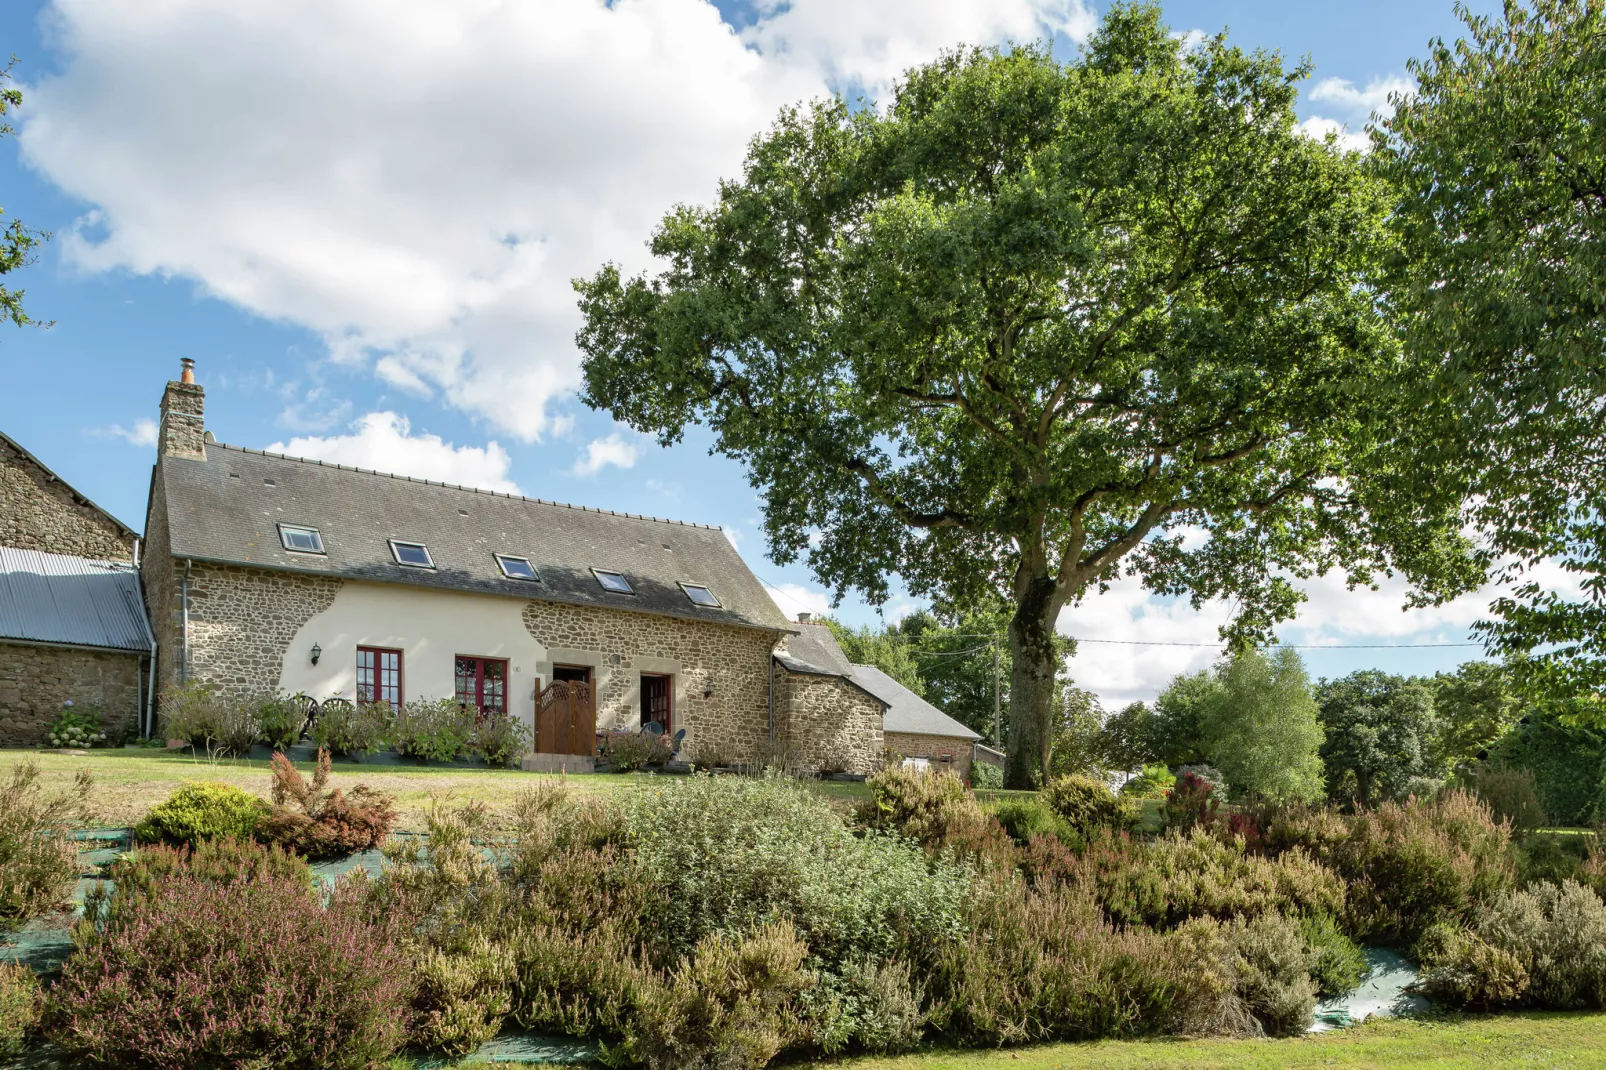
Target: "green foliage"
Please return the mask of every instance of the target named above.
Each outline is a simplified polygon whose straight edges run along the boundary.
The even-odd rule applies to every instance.
[[[1235,919],[1228,929],[1229,939],[1236,962],[1235,987],[1247,1008],[1268,1036],[1290,1036],[1304,1033],[1311,1025],[1318,991],[1309,971],[1311,953],[1298,925],[1278,913],[1262,913],[1249,920]]]
[[[1398,190],[1401,252],[1390,274],[1388,298],[1406,327],[1408,351],[1423,358],[1408,388],[1422,411],[1430,456],[1414,467],[1418,493],[1468,495],[1491,557],[1504,558],[1515,589],[1493,603],[1498,619],[1484,627],[1498,650],[1533,655],[1522,671],[1550,695],[1598,693],[1606,675],[1606,606],[1598,596],[1606,565],[1606,516],[1599,462],[1606,432],[1598,416],[1603,393],[1601,338],[1606,337],[1606,263],[1598,254],[1606,232],[1598,191],[1606,186],[1606,156],[1599,134],[1606,93],[1606,9],[1584,0],[1533,0],[1481,15],[1459,8],[1467,32],[1459,42],[1434,41],[1427,57],[1410,64],[1416,81],[1374,136],[1374,166]],[[1571,599],[1532,575],[1532,566],[1544,559],[1561,565],[1584,594]],[[1600,723],[1603,705],[1592,700],[1579,712]]]
[[[925,695],[925,685],[916,651],[910,644],[908,635],[895,625],[878,630],[866,624],[855,628],[827,617],[823,623],[830,631],[850,663],[877,667],[917,695]]]
[[[149,812],[134,828],[135,839],[141,843],[191,844],[220,837],[248,839],[254,835],[258,825],[269,812],[268,804],[259,797],[231,785],[214,782],[193,782],[186,784]]]
[[[660,272],[627,280],[613,264],[579,281],[586,402],[670,444],[693,422],[709,426],[714,449],[741,462],[763,497],[770,554],[783,564],[803,554],[824,583],[883,602],[894,572],[915,592],[963,609],[1011,601],[1011,787],[1030,788],[1046,764],[1060,652],[1054,626],[1061,609],[1127,566],[1158,591],[1236,599],[1235,639],[1266,638],[1300,599],[1280,570],[1340,567],[1361,580],[1386,563],[1440,594],[1476,584],[1454,507],[1405,495],[1386,498],[1367,476],[1394,470],[1390,440],[1413,413],[1384,381],[1402,370],[1391,327],[1365,284],[1385,249],[1389,195],[1357,156],[1300,135],[1294,103],[1305,67],[1288,70],[1273,52],[1244,53],[1218,35],[1189,48],[1150,7],[1116,6],[1080,53],[1064,64],[1040,47],[954,52],[908,72],[885,108],[857,109],[837,98],[783,111],[712,206],[675,208],[652,237]],[[1193,545],[1177,533],[1202,528],[1211,536]]]
[[[1205,711],[1221,688],[1216,674],[1206,671],[1176,676],[1156,699],[1151,717],[1143,727],[1142,745],[1150,759],[1170,767],[1201,764],[1208,760],[1204,735]]]
[[[23,964],[15,962],[0,962],[0,1056],[14,1056],[21,1053],[40,1023],[44,1001],[42,988],[32,969]]]
[[[162,734],[168,739],[178,739],[199,750],[210,750],[222,730],[225,700],[208,682],[192,680],[180,685],[171,685],[164,690],[159,706],[159,723]]]
[[[1133,702],[1105,720],[1103,727],[1101,747],[1105,761],[1110,769],[1123,772],[1135,770],[1157,761],[1159,748],[1156,741],[1158,725],[1155,715],[1144,702]]]
[[[1097,697],[1090,692],[1067,684],[1062,687],[1052,728],[1051,758],[1048,769],[1052,777],[1079,776],[1102,776],[1108,757],[1103,737],[1104,713]]]
[[[47,730],[47,736],[52,746],[85,748],[107,745],[107,733],[102,726],[99,706],[87,707],[74,707],[70,703],[53,720]]]
[[[0,921],[16,923],[58,907],[68,900],[79,872],[76,845],[67,834],[87,816],[86,802],[93,788],[93,779],[87,769],[79,771],[70,789],[48,796],[40,784],[41,771],[35,760],[13,763],[8,781],[0,782]]]
[[[1431,992],[1456,1003],[1486,1008],[1522,1004],[1551,1009],[1606,1008],[1606,905],[1596,893],[1571,880],[1558,885],[1545,883],[1499,896],[1464,929],[1449,927],[1436,930],[1425,943],[1424,979]]]
[[[1161,799],[1166,798],[1177,782],[1177,777],[1173,776],[1165,765],[1161,764],[1145,765],[1139,775],[1128,780],[1122,786],[1122,794],[1139,799]]]
[[[871,796],[856,807],[855,816],[864,827],[892,833],[934,851],[948,848],[966,852],[987,852],[993,838],[986,814],[957,777],[948,773],[930,773],[900,766],[887,766],[866,780]]]
[[[370,703],[324,705],[311,731],[311,737],[318,747],[336,755],[357,755],[377,751],[389,740],[395,716],[388,702],[379,701]]]
[[[650,763],[666,761],[670,756],[669,745],[662,737],[640,732],[610,732],[604,738],[600,751],[601,759],[608,763],[615,772],[629,772],[638,770]]]
[[[906,948],[925,949],[955,935],[969,880],[963,871],[940,861],[929,862],[922,851],[890,835],[871,833],[856,838],[826,804],[795,785],[779,779],[697,776],[631,792],[623,801],[625,835],[648,882],[663,896],[663,902],[645,921],[657,941],[680,953],[688,953],[708,934],[746,930],[774,920],[787,920],[807,943],[811,953],[828,963],[856,956],[891,957]]]
[[[1299,927],[1310,956],[1309,973],[1323,999],[1330,999],[1345,995],[1357,988],[1370,971],[1363,950],[1339,928],[1331,915],[1324,913],[1308,914],[1300,920]]]
[[[1336,681],[1323,681],[1316,690],[1324,736],[1320,751],[1329,798],[1368,808],[1381,798],[1404,798],[1413,778],[1442,778],[1446,768],[1440,750],[1441,726],[1434,707],[1434,692],[1428,684],[1375,670],[1360,670]]]
[[[419,759],[448,762],[457,760],[466,752],[474,731],[474,712],[452,697],[429,701],[417,700],[405,703],[396,712],[388,737],[390,741],[401,754]]]
[[[1324,736],[1300,655],[1293,648],[1279,647],[1269,657],[1254,651],[1243,652],[1216,670],[1220,686],[1205,699],[1200,710],[1202,734],[1206,750],[1236,792],[1281,802],[1310,801],[1322,796],[1322,774],[1319,750]]]
[[[1460,770],[1487,756],[1487,752],[1517,721],[1521,714],[1521,706],[1513,686],[1511,669],[1507,665],[1486,661],[1471,661],[1463,664],[1453,673],[1439,673],[1433,678],[1434,706],[1441,727],[1440,752],[1451,769]]]
[[[1035,836],[1055,836],[1067,841],[1079,840],[1079,834],[1043,802],[1030,798],[1013,798],[998,802],[989,807],[988,811],[1017,845],[1025,845]]]
[[[488,764],[499,767],[514,768],[520,766],[523,757],[532,751],[532,742],[530,729],[515,717],[506,715],[485,715],[474,727],[469,743],[470,750],[483,758]]]
[[[927,1016],[922,1007],[923,987],[914,982],[908,964],[896,959],[877,963],[867,960],[844,961],[838,973],[824,973],[801,994],[802,1016],[811,1043],[829,1056],[851,1047],[878,1053],[898,1052],[914,1047],[921,1040]]]
[[[275,750],[284,750],[298,742],[305,717],[304,709],[299,700],[301,696],[272,695],[260,697],[257,701],[257,713],[259,728],[259,738]]]
[[[1499,766],[1481,765],[1471,770],[1464,780],[1467,789],[1490,808],[1496,819],[1510,823],[1514,829],[1533,830],[1549,823],[1539,798],[1533,772],[1528,769],[1515,769]]]
[[[1550,706],[1529,708],[1521,721],[1489,751],[1489,764],[1530,770],[1543,809],[1551,820],[1564,825],[1582,825],[1606,817],[1606,812],[1597,809],[1606,780],[1606,731],[1587,726],[1567,724],[1560,709]]]
[[[1104,782],[1081,776],[1063,776],[1051,781],[1042,791],[1041,797],[1050,810],[1074,830],[1084,836],[1099,828],[1124,828],[1134,823],[1137,811],[1129,799],[1116,796]]]
[[[1003,771],[1001,766],[995,765],[990,762],[974,759],[971,766],[971,781],[973,788],[980,790],[990,789],[994,790],[1001,789],[1003,785]]]
[[[49,232],[37,231],[14,219],[0,231],[0,277],[36,262],[38,246],[50,238]],[[6,117],[22,104],[23,94],[12,83],[13,60],[0,71],[0,138],[15,132]],[[22,306],[26,291],[0,286],[0,319],[6,319],[18,326],[32,325],[48,327],[50,322],[40,323],[29,316]]]

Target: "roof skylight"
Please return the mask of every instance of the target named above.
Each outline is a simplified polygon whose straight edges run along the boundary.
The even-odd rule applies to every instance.
[[[691,602],[698,606],[713,608],[722,608],[722,604],[707,586],[681,582],[680,586]]]
[[[504,576],[511,579],[540,582],[540,576],[530,561],[526,558],[500,554],[494,554]]]
[[[611,593],[634,594],[633,588],[625,576],[618,572],[593,568],[592,572],[603,589]]]
[[[280,523],[278,528],[282,546],[288,551],[303,553],[321,554],[325,553],[319,530],[312,527],[289,525]]]
[[[396,562],[401,565],[413,567],[431,568],[435,567],[427,547],[421,543],[401,541],[392,539],[389,544]]]

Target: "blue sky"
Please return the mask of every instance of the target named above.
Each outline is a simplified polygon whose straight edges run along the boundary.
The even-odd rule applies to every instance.
[[[648,227],[672,202],[705,200],[779,104],[850,84],[880,94],[899,70],[947,45],[1054,35],[1062,51],[1086,32],[1096,11],[1070,0],[804,0],[713,8],[702,0],[552,0],[520,4],[395,0],[377,22],[369,5],[321,0],[176,0],[157,9],[127,0],[16,0],[0,7],[0,29],[28,98],[17,123],[22,136],[0,142],[0,202],[7,214],[56,233],[37,264],[8,281],[27,287],[29,311],[54,327],[0,333],[0,427],[132,527],[141,528],[151,457],[148,423],[181,355],[194,358],[208,398],[207,425],[227,443],[296,451],[601,507],[722,525],[786,612],[822,608],[822,588],[801,564],[783,568],[765,559],[754,493],[734,463],[708,455],[705,435],[666,451],[574,402],[573,303],[565,280],[611,258],[641,268]],[[1165,6],[1176,31],[1230,29],[1234,41],[1315,61],[1300,114],[1316,128],[1344,123],[1352,133],[1433,35],[1457,33],[1449,1],[1338,4],[1199,0]],[[1435,613],[1400,615],[1398,589],[1351,597],[1327,582],[1283,635],[1286,642],[1384,643],[1464,641],[1475,601]],[[1087,637],[1210,643],[1225,608],[1194,611],[1122,588],[1068,614],[1061,627]],[[1111,703],[1149,694],[1174,672],[1209,663],[1209,649],[1085,646],[1072,671]],[[1307,651],[1314,675],[1376,665],[1406,672],[1451,667],[1476,649]],[[875,610],[850,599],[839,614],[854,623],[875,620]]]

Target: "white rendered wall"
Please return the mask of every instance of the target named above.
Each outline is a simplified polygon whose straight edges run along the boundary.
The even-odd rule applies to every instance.
[[[455,657],[459,655],[508,659],[508,711],[533,728],[535,693],[540,680],[537,665],[547,658],[546,650],[528,633],[522,619],[525,600],[386,584],[370,584],[346,580],[329,608],[305,623],[285,653],[279,686],[289,693],[304,692],[321,701],[336,694],[354,700],[356,693],[356,648],[363,645],[403,651],[403,697],[405,701],[451,697],[455,694]],[[318,666],[312,666],[309,652],[315,643],[322,648]]]

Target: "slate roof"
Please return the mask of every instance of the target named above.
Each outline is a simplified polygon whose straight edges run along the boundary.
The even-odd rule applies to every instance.
[[[129,563],[109,562],[0,546],[0,641],[66,645],[148,653],[152,645],[136,570]]]
[[[797,627],[799,633],[788,637],[785,654],[777,654],[777,661],[791,671],[812,674],[851,677],[852,667],[829,628],[825,624],[800,623]]]
[[[210,443],[204,461],[166,455],[160,462],[173,557],[618,609],[779,631],[794,630],[719,528],[586,508]],[[277,527],[279,523],[319,528],[326,554],[296,553],[283,549]],[[436,567],[429,569],[397,565],[388,544],[389,539],[425,543]],[[527,557],[540,574],[540,583],[505,578],[493,554]],[[592,568],[623,572],[636,593],[614,595],[601,589]],[[678,583],[706,585],[721,602],[720,608],[694,606]]]
[[[883,720],[883,732],[891,732],[954,737],[972,741],[981,740],[981,736],[928,702],[876,667],[864,665],[853,665],[851,678],[862,687],[888,704]]]

